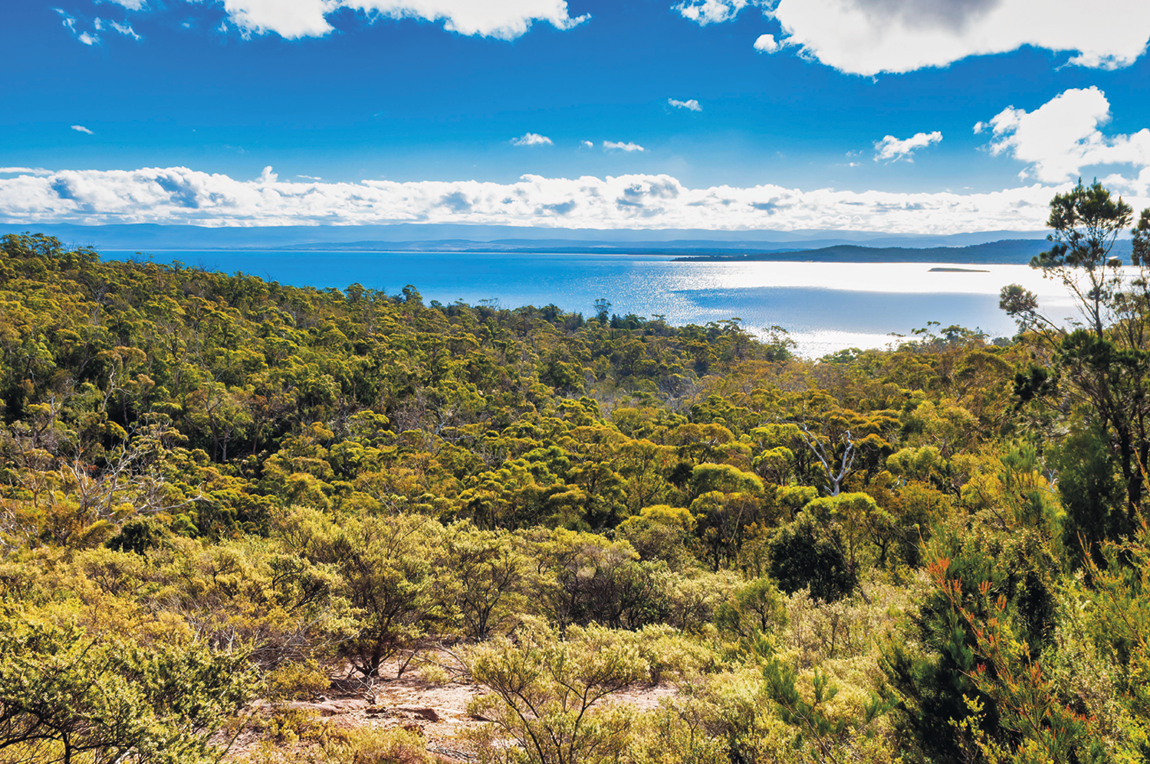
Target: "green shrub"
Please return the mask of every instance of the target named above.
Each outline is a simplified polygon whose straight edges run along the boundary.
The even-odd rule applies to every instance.
[[[819,527],[813,519],[802,514],[799,519],[778,530],[769,545],[770,564],[767,570],[783,592],[792,593],[805,588],[809,590],[812,597],[829,602],[845,597],[854,589],[856,582],[850,570],[840,535],[836,529]]]

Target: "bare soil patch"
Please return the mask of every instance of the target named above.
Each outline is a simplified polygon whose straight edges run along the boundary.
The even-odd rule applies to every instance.
[[[490,722],[467,711],[473,698],[486,693],[483,686],[463,681],[428,682],[411,669],[399,678],[394,678],[399,665],[382,667],[381,675],[391,678],[378,679],[370,686],[356,678],[348,678],[346,673],[333,677],[330,689],[313,700],[292,701],[278,706],[263,703],[258,712],[269,716],[279,707],[315,713],[320,723],[347,728],[380,727],[401,727],[418,734],[426,740],[429,751],[446,761],[472,761],[475,756],[463,734],[467,730]],[[642,712],[657,708],[661,699],[672,696],[676,691],[673,685],[661,684],[654,686],[640,686],[610,696],[609,702],[633,705]],[[259,742],[256,735],[244,733],[233,748],[231,757],[237,757]]]

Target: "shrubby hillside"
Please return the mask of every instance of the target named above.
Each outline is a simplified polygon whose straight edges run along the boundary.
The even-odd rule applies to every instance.
[[[588,318],[555,308],[426,303],[412,286],[393,296],[352,285],[342,291],[289,288],[257,278],[142,262],[109,263],[44,236],[4,236],[0,276],[0,762],[216,762],[237,734],[263,737],[228,756],[254,762],[367,762],[432,760],[419,738],[401,730],[342,730],[301,715],[289,701],[324,694],[332,681],[358,682],[367,695],[407,670],[483,686],[473,711],[488,722],[458,746],[480,760],[547,762],[1138,762],[1150,755],[1149,557],[1143,515],[1147,450],[1146,285],[1113,282],[1105,229],[1097,247],[1066,232],[1130,225],[1130,214],[1096,185],[1054,200],[1055,246],[1040,264],[1072,286],[1087,278],[1085,327],[1071,333],[1045,323],[1032,295],[1007,289],[1003,306],[1020,320],[1020,337],[997,345],[955,326],[891,351],[847,351],[814,362],[793,357],[783,331],[762,342],[735,321],[683,327],[612,313],[604,300]],[[658,683],[675,687],[653,711],[611,702],[616,692]],[[1146,213],[1133,252],[1145,257]]]

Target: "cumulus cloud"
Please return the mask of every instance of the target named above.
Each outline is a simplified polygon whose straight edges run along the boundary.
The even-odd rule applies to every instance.
[[[989,122],[976,124],[975,131],[992,130],[991,154],[1006,154],[1029,165],[1020,174],[1023,178],[1033,175],[1043,182],[1056,183],[1076,178],[1084,167],[1100,165],[1132,165],[1138,168],[1150,168],[1150,130],[1144,129],[1132,135],[1105,136],[1099,128],[1110,120],[1110,105],[1103,92],[1096,87],[1067,90],[1032,112],[1009,107],[992,118]]]
[[[535,133],[527,132],[522,136],[511,140],[510,143],[516,146],[530,146],[553,145],[553,141],[548,137]]]
[[[644,152],[646,148],[633,142],[624,142],[604,141],[603,146],[604,150],[610,151],[639,152]]]
[[[684,101],[668,98],[668,104],[672,107],[697,112],[701,111],[702,107],[696,99],[691,99]]]
[[[395,18],[412,16],[432,21],[443,21],[447,30],[461,34],[513,39],[526,33],[534,21],[547,22],[559,30],[569,30],[589,20],[589,14],[571,17],[565,0],[344,0],[346,6]]]
[[[1068,63],[1086,67],[1111,69],[1128,66],[1145,53],[1150,34],[1150,4],[1142,0],[1097,0],[1085,12],[1079,0],[1045,0],[1039,8],[1032,0],[749,0],[692,0],[673,7],[685,17],[703,25],[730,20],[750,3],[760,7],[764,14],[778,21],[787,37],[776,42],[800,47],[802,53],[844,72],[871,76],[882,72],[901,73],[928,67],[942,67],[969,56],[1006,53],[1028,45],[1053,51],[1073,53]]]
[[[684,17],[702,25],[724,22],[734,18],[748,4],[747,0],[686,0],[673,8]]]
[[[338,4],[329,0],[223,0],[224,8],[230,20],[245,34],[259,34],[274,33],[288,39],[326,35],[333,29],[326,19],[326,15],[337,9]]]
[[[108,2],[112,2],[132,11],[139,11],[146,8],[146,2],[143,0],[105,0]]]
[[[908,139],[900,140],[891,135],[887,135],[880,141],[875,142],[876,153],[874,157],[875,161],[897,161],[902,159],[913,161],[913,155],[915,151],[941,141],[943,137],[940,131],[934,131],[928,134],[920,132]]]
[[[420,223],[455,223],[619,229],[650,228],[759,229],[767,218],[773,230],[831,229],[940,234],[979,230],[1034,230],[1044,226],[1052,193],[1070,187],[1039,184],[981,194],[860,192],[820,189],[804,191],[770,184],[748,187],[689,188],[672,176],[638,174],[602,177],[548,178],[527,174],[514,183],[368,180],[342,183],[279,179],[270,168],[257,178],[245,180],[178,167],[122,171],[68,170],[47,174],[24,173],[0,178],[0,219],[24,226],[54,222],[191,224],[221,226]],[[1129,202],[1139,208],[1149,205],[1150,171],[1120,187]]]
[[[94,135],[93,131],[86,127],[81,125],[72,125],[71,128],[72,130],[90,135]]]
[[[565,0],[222,0],[224,8],[232,22],[245,34],[260,34],[273,33],[288,39],[322,36],[333,30],[326,17],[341,9],[350,9],[361,12],[369,18],[413,18],[431,22],[442,22],[446,30],[464,35],[513,39],[526,33],[534,22],[546,22],[561,30],[569,29],[589,19],[589,15],[570,16]]]
[[[591,141],[587,140],[583,140],[582,142],[581,140],[581,146],[587,148],[593,148],[595,144]]]
[[[757,38],[753,46],[756,51],[771,54],[777,52],[781,47],[780,43],[776,40],[774,36],[770,34],[763,34]]]

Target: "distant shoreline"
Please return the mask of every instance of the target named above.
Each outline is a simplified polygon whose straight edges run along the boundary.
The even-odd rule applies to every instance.
[[[816,262],[871,263],[959,263],[979,265],[1027,265],[1034,256],[1049,248],[1049,244],[1043,240],[1012,239],[960,247],[935,247],[923,248],[901,247],[873,247],[862,245],[836,245],[822,248],[801,250],[791,249],[771,252],[713,253],[705,255],[678,257],[676,261],[695,262],[811,261]]]

